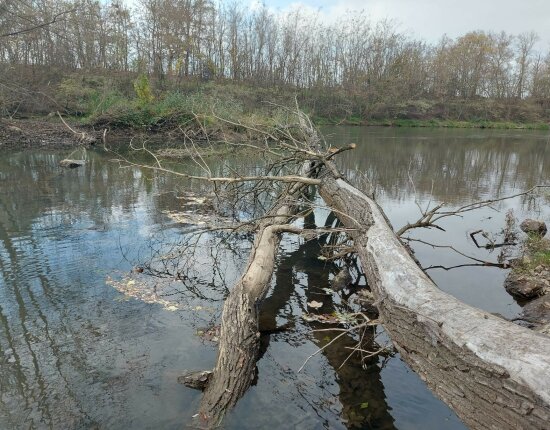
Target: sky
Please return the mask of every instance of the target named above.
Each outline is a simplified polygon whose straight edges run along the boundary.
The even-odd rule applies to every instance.
[[[364,10],[373,21],[390,18],[398,23],[401,31],[428,42],[437,42],[444,33],[453,38],[474,30],[481,30],[497,32],[505,31],[514,34],[533,31],[541,37],[537,45],[539,49],[546,50],[550,49],[550,0],[331,0],[263,0],[267,7],[282,11],[296,7],[310,8],[319,11],[323,19],[330,21],[347,11]],[[252,5],[259,0],[250,0]]]

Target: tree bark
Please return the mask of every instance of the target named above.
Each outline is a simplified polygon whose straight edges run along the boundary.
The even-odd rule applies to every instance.
[[[369,285],[373,291],[384,326],[402,357],[440,398],[447,403],[469,427],[479,429],[547,429],[550,419],[550,338],[539,334],[467,305],[438,289],[433,282],[419,267],[397,237],[382,211],[372,199],[343,180],[328,174],[319,187],[320,194],[328,205],[335,210],[346,227],[357,229],[352,235]]]
[[[226,412],[236,404],[252,383],[255,374],[256,360],[259,350],[258,306],[268,291],[275,264],[281,233],[286,232],[300,233],[302,229],[288,225],[297,211],[300,194],[308,187],[302,183],[288,185],[286,191],[260,224],[247,265],[241,277],[230,293],[224,304],[221,321],[219,350],[217,363],[210,377],[201,402],[197,418],[201,427],[210,428],[219,426]],[[305,164],[302,170],[307,174],[308,165]]]

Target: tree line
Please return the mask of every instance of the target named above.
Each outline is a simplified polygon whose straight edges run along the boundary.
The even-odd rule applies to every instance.
[[[453,39],[444,35],[437,44],[415,39],[400,31],[391,21],[371,22],[365,12],[346,14],[330,24],[304,10],[296,9],[286,13],[275,12],[264,5],[253,8],[243,4],[208,0],[142,0],[133,8],[117,0],[102,2],[91,0],[5,0],[0,7],[0,60],[4,65],[53,66],[62,70],[82,70],[129,71],[148,74],[157,79],[178,83],[192,77],[204,80],[225,79],[262,86],[290,86],[298,88],[338,88],[354,94],[364,94],[371,102],[428,99],[442,100],[487,98],[501,100],[531,99],[541,101],[550,99],[550,52],[541,53],[536,50],[537,34],[529,33],[517,35],[474,31]]]

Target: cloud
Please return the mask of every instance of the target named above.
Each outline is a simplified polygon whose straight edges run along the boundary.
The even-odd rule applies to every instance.
[[[369,18],[375,21],[390,19],[399,24],[399,29],[408,33],[412,36],[434,43],[445,34],[451,37],[456,37],[474,30],[498,32],[504,31],[514,34],[535,31],[540,37],[539,48],[550,49],[550,0],[385,0],[302,0],[298,1],[268,0],[266,6],[284,11],[300,7],[313,12],[320,10],[321,18],[330,22],[350,11],[364,10]]]

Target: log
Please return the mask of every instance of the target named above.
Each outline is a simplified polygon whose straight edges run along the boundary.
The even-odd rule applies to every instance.
[[[300,126],[306,141],[307,154],[314,150],[313,163],[304,163],[303,171],[315,171],[319,178],[314,181],[321,196],[351,232],[367,281],[375,297],[375,303],[385,328],[404,361],[410,365],[436,394],[453,409],[469,427],[479,429],[515,429],[522,428],[545,429],[550,418],[550,338],[513,324],[486,312],[467,305],[440,290],[423,271],[396,235],[389,222],[374,200],[345,181],[328,156],[321,153],[321,143],[310,121],[300,113]],[[285,193],[260,225],[245,271],[229,295],[223,308],[218,359],[208,381],[197,416],[202,426],[209,428],[218,426],[227,410],[236,404],[252,383],[259,349],[258,306],[268,290],[281,233],[287,231],[300,232],[288,224],[297,210],[298,195],[313,181],[309,178],[289,185]]]
[[[80,167],[85,165],[85,161],[83,160],[64,159],[59,162],[59,166],[67,168],[75,168]]]
[[[300,194],[308,187],[303,183],[295,183],[289,185],[278,201],[259,224],[253,247],[243,274],[231,291],[223,306],[218,357],[217,362],[210,376],[202,398],[197,416],[197,426],[204,428],[213,428],[219,426],[226,412],[233,407],[251,385],[255,375],[256,361],[260,345],[259,340],[258,309],[269,288],[282,232],[300,233],[302,229],[289,225],[298,208]],[[309,171],[309,162],[302,167],[303,172]]]
[[[550,338],[527,329],[465,304],[440,290],[415,262],[396,235],[379,206],[369,197],[342,179],[330,174],[331,169],[327,169],[327,174],[319,188],[319,193],[330,207],[334,209],[346,227],[357,229],[352,235],[369,285],[373,291],[383,324],[404,361],[425,381],[432,391],[451,407],[469,427],[477,429],[546,429],[550,420]]]

